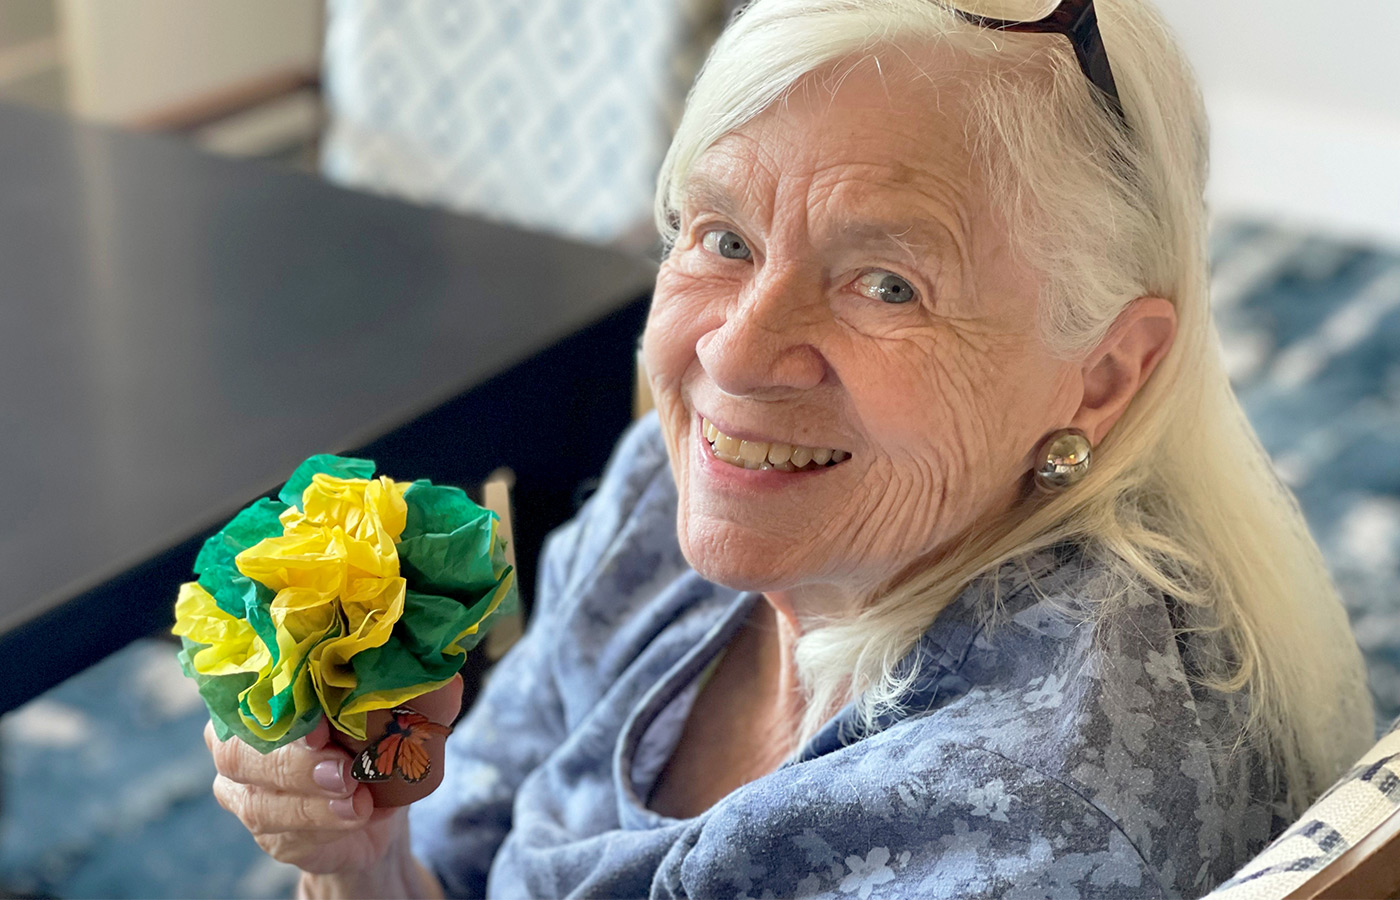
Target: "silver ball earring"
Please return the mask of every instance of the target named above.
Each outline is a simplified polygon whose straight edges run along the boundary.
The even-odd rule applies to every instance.
[[[1085,433],[1078,429],[1063,429],[1053,433],[1042,442],[1036,453],[1037,466],[1034,473],[1037,485],[1045,490],[1058,491],[1070,487],[1083,479],[1090,469],[1092,457],[1092,447]]]

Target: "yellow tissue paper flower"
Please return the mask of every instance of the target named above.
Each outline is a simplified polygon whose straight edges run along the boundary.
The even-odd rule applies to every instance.
[[[507,564],[494,515],[471,502],[463,491],[426,482],[401,483],[373,475],[374,462],[321,454],[304,461],[274,499],[261,499],[244,509],[202,547],[194,569],[200,580],[181,586],[175,633],[182,636],[181,667],[197,683],[220,738],[236,735],[266,753],[308,732],[323,714],[338,731],[364,738],[367,711],[397,705],[447,683],[503,605],[515,601],[514,573]]]
[[[366,577],[394,578],[398,576],[398,557],[395,545],[405,527],[407,508],[402,496],[410,483],[398,483],[384,477],[373,480],[337,478],[317,473],[303,495],[303,509],[289,508],[279,517],[284,527],[284,535],[266,539],[239,554],[235,562],[240,572],[274,590],[295,587],[310,589],[329,597],[344,593],[348,580]]]
[[[356,685],[349,659],[356,653],[385,644],[403,613],[406,582],[400,575],[396,544],[406,524],[407,506],[402,496],[411,484],[386,479],[345,479],[317,473],[302,495],[302,508],[290,507],[280,515],[284,534],[264,540],[238,554],[234,562],[241,573],[277,592],[270,609],[277,635],[278,659],[242,696],[254,720],[244,722],[257,736],[273,742],[318,701],[335,725],[344,699]],[[291,688],[292,709],[279,715],[271,700]]]
[[[412,483],[393,481],[384,475],[372,480],[337,478],[323,473],[314,475],[303,495],[303,513],[307,522],[325,526],[340,526],[356,540],[373,541],[386,534],[391,546],[398,541],[406,525],[407,505],[402,496]]]
[[[356,729],[352,723],[348,728],[341,725],[342,703],[356,685],[356,675],[349,661],[356,653],[386,644],[396,622],[403,616],[407,582],[400,577],[392,579],[360,579],[352,584],[352,590],[340,599],[340,608],[345,629],[339,636],[324,641],[312,651],[310,665],[314,684],[324,710],[341,729],[353,733]]]
[[[194,655],[193,664],[196,671],[208,675],[225,675],[246,672],[260,672],[270,665],[271,657],[247,621],[229,614],[218,607],[212,595],[195,581],[181,584],[175,609],[176,623],[173,633],[207,646]]]
[[[340,627],[335,605],[316,592],[304,588],[290,587],[279,591],[270,608],[279,652],[277,662],[240,696],[252,714],[252,721],[244,715],[244,722],[254,734],[265,740],[276,741],[286,734],[292,723],[315,704],[316,698],[311,673],[305,664],[312,649]],[[272,708],[271,700],[289,688],[291,692],[293,713],[278,715]]]

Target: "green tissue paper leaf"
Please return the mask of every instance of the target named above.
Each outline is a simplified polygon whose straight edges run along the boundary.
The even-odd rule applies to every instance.
[[[491,513],[472,501],[462,489],[450,486],[436,485],[426,480],[417,480],[405,490],[404,499],[407,507],[406,524],[400,540],[411,539],[420,535],[448,533]]]
[[[266,538],[280,535],[283,530],[279,517],[288,505],[269,498],[262,498],[240,512],[203,545],[194,565],[194,573],[201,574],[209,568],[217,566],[231,565],[237,554]]]
[[[446,652],[458,636],[475,621],[470,611],[459,602],[445,597],[423,594],[411,590],[406,593],[404,615],[395,626],[391,637],[384,645],[356,654],[351,661],[356,674],[357,683],[346,704],[363,695],[395,690],[414,685],[445,680],[458,672],[464,660],[464,654]]]
[[[371,460],[342,457],[331,454],[319,454],[309,458],[299,465],[280,491],[278,497],[283,503],[292,506],[300,506],[303,494],[315,474],[327,474],[337,478],[354,479],[370,479],[374,477],[375,463]]]
[[[246,727],[239,714],[240,694],[256,681],[256,672],[221,676],[209,676],[198,673],[193,666],[193,656],[205,646],[182,637],[182,647],[177,656],[185,675],[194,681],[209,711],[215,732],[221,741],[236,736],[264,754],[304,736],[314,729],[322,716],[319,708],[309,711],[293,724],[287,735],[279,741],[271,742],[259,738]]]
[[[458,488],[436,486],[420,481],[413,484],[404,494],[407,510],[406,526],[397,548],[403,573],[412,585],[419,591],[446,594],[470,606],[481,593],[490,591],[498,582],[498,572],[504,567],[503,542],[493,543],[496,517],[493,513],[475,504]]]
[[[464,594],[472,596],[490,590],[497,582],[492,554],[493,542],[491,520],[485,519],[465,525],[449,534],[426,534],[398,543],[402,575],[419,589],[458,596]]]
[[[231,615],[248,619],[248,609],[260,605],[264,608],[274,598],[271,591],[241,574],[236,568],[235,559],[238,554],[264,539],[282,534],[283,528],[278,517],[287,508],[286,504],[264,498],[241,511],[220,531],[206,541],[195,562],[194,570],[199,576],[199,582],[215,599],[220,608]]]

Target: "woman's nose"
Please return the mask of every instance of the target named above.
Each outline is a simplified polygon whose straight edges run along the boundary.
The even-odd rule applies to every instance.
[[[718,327],[704,334],[697,343],[697,357],[710,378],[722,391],[735,396],[776,396],[788,391],[815,388],[823,379],[828,365],[814,343],[825,308],[819,286],[809,285],[793,274],[772,272],[757,277],[744,288]]]

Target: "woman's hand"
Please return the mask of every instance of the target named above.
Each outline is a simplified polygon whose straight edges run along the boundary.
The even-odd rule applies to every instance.
[[[357,784],[350,776],[351,755],[331,741],[324,719],[307,737],[265,755],[237,739],[219,741],[210,723],[204,733],[218,772],[213,788],[219,803],[239,818],[265,852],[274,858],[315,874],[363,872],[380,866],[390,850],[407,853],[407,807],[375,810],[367,786]]]
[[[241,820],[263,850],[276,859],[299,867],[304,873],[299,892],[303,897],[393,896],[440,897],[443,891],[435,876],[412,856],[406,807],[375,809],[368,787],[352,779],[350,753],[332,740],[324,718],[306,737],[264,755],[237,738],[219,741],[210,722],[203,733],[218,772],[213,788],[217,801]],[[452,722],[461,708],[463,683],[457,675],[444,686],[409,703],[433,721]]]

